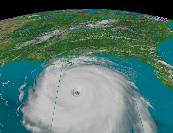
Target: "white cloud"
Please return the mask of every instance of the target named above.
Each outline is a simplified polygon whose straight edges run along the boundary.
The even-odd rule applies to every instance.
[[[136,91],[130,82],[123,76],[119,73],[111,70],[102,66],[96,65],[92,65],[86,62],[98,61],[94,58],[84,57],[72,59],[71,60],[74,64],[70,66],[61,60],[54,61],[52,65],[48,66],[45,70],[40,76],[34,89],[36,91],[30,91],[28,100],[23,109],[23,123],[26,128],[30,130],[34,133],[46,133],[50,132],[57,133],[131,133],[132,129],[137,133],[156,133],[156,127],[154,122],[148,110],[148,101],[145,101]],[[79,96],[74,96],[74,91],[78,91],[76,94]],[[58,93],[55,92],[58,90]]]

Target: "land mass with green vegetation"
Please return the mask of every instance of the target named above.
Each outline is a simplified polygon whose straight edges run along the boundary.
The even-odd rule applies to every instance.
[[[167,63],[158,53],[157,48],[159,44],[173,37],[173,33],[171,27],[168,26],[171,21],[163,18],[154,17],[149,15],[115,10],[86,10],[64,10],[54,11],[35,13],[30,15],[26,15],[4,20],[0,21],[0,65],[1,67],[8,63],[23,59],[27,59],[43,61],[49,61],[59,56],[88,55],[99,53],[113,55],[121,59],[126,59],[130,57],[134,57],[153,67],[156,73],[157,78],[163,82],[168,88],[173,88],[173,66]]]

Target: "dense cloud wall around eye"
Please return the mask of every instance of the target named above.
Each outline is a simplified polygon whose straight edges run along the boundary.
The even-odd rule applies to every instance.
[[[48,66],[40,76],[34,88],[34,91],[31,90],[29,94],[28,100],[22,110],[23,112],[23,123],[25,127],[29,130],[34,133],[50,133],[48,132],[57,133],[129,133],[133,132],[138,133],[156,133],[156,126],[148,110],[148,104],[146,100],[142,97],[140,95],[128,80],[120,73],[107,68],[102,64],[109,63],[104,60],[100,60],[95,58],[85,57],[81,57],[79,58],[75,58],[70,60],[71,64],[66,59],[56,60],[51,64],[53,65]]]

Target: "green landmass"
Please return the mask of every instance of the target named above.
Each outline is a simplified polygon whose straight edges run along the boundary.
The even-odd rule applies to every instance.
[[[126,59],[130,57],[134,57],[153,67],[156,73],[157,78],[170,88],[173,88],[173,66],[167,64],[157,51],[157,48],[159,44],[173,37],[173,33],[169,25],[170,20],[162,22],[152,16],[143,14],[112,10],[96,10],[92,14],[92,10],[66,10],[43,12],[13,18],[0,21],[0,65],[1,67],[7,64],[18,60],[25,59],[44,61],[48,61],[59,56],[86,55],[90,55],[96,53],[102,53],[116,56],[121,59]]]

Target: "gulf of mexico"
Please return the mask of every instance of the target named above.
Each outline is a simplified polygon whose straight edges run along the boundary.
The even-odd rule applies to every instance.
[[[44,69],[45,63],[41,62],[34,62],[26,60],[22,60],[12,64],[7,65],[1,68],[0,69],[0,82],[1,80],[0,89],[0,95],[1,93],[0,100],[1,98],[0,106],[1,110],[0,111],[0,129],[2,133],[9,133],[13,132],[28,133],[28,132],[21,124],[22,114],[16,110],[25,100],[27,96],[28,89],[34,84],[40,72]],[[115,69],[123,73],[128,76],[129,80],[134,82],[138,88],[140,93],[152,104],[154,108],[149,110],[151,113],[157,124],[158,128],[158,133],[170,133],[170,131],[173,131],[173,125],[172,120],[173,116],[172,111],[173,113],[173,90],[165,87],[156,77],[153,68],[149,66],[134,58],[130,58],[127,60],[120,60],[113,56],[99,55],[97,56],[102,57],[108,60],[115,62],[116,63],[108,67]],[[19,100],[19,93],[18,89],[19,89],[21,85],[26,84],[24,88],[25,93],[23,102],[21,103]],[[6,105],[6,101],[8,101],[7,103]]]

